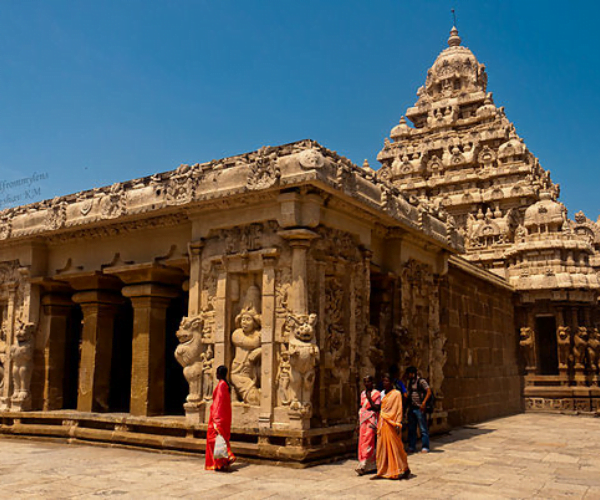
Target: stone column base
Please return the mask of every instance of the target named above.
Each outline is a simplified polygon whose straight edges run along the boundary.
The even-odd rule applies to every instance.
[[[183,404],[185,412],[186,420],[188,424],[199,424],[204,422],[204,418],[205,410],[206,403],[202,402],[197,403],[187,403]]]

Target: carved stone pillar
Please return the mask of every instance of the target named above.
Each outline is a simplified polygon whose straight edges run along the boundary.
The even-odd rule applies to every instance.
[[[581,359],[586,349],[586,340],[582,339],[580,330],[579,317],[579,312],[577,307],[572,307],[571,312],[574,346],[573,344],[574,367],[574,380],[576,386],[586,386],[585,366]]]
[[[122,301],[121,296],[114,293],[115,286],[112,290],[100,289],[77,292],[72,297],[73,301],[81,305],[83,316],[83,322],[81,352],[79,375],[79,386],[77,410],[84,412],[105,412],[109,410],[109,400],[112,346],[115,316]]]
[[[276,382],[274,331],[275,327],[275,272],[276,256],[263,256],[262,301],[261,354],[262,358],[261,363],[261,395],[259,421],[259,429],[264,428],[270,428],[272,421],[274,404],[274,394]]]
[[[54,292],[42,296],[42,305],[45,317],[42,334],[46,339],[44,354],[44,362],[43,410],[48,411],[62,409],[64,405],[64,396],[63,389],[65,376],[69,376],[65,372],[66,339],[70,316],[73,303],[68,296]]]
[[[12,346],[14,339],[14,320],[15,306],[16,284],[8,284],[8,302],[6,310],[6,324],[7,324],[5,353],[4,366],[4,384],[2,397],[0,399],[0,410],[5,410],[10,408],[11,404],[11,397],[13,389],[12,376],[12,365],[10,353],[10,347]]]
[[[300,228],[284,230],[279,233],[283,238],[288,240],[292,250],[292,278],[291,301],[291,310],[297,314],[308,314],[307,293],[307,272],[306,255],[312,240],[318,237],[316,233],[308,229]]]
[[[147,416],[164,413],[165,378],[165,356],[173,353],[166,353],[166,312],[171,300],[179,295],[178,288],[185,279],[183,272],[177,268],[171,268],[152,263],[122,266],[107,268],[105,272],[119,277],[127,285],[122,288],[123,295],[131,299],[134,314],[133,323],[132,358],[130,411],[132,415]]]
[[[204,241],[196,241],[198,242],[193,242],[188,245],[188,251],[190,262],[189,293],[189,305],[188,316],[194,316],[199,314],[202,308],[201,303],[201,293],[202,277],[201,256],[204,245]]]
[[[295,322],[290,335],[290,353],[292,400],[290,405],[289,416],[291,428],[306,429],[310,427],[310,418],[312,414],[312,394],[314,387],[315,372],[314,364],[318,363],[319,352],[314,335],[314,328],[316,324],[316,315],[309,315],[308,306],[307,279],[307,252],[313,239],[319,236],[309,229],[301,228],[283,230],[279,232],[280,236],[288,241],[292,251],[292,284],[290,292],[290,302],[291,310],[295,318]],[[296,366],[296,356],[307,358],[313,357],[312,366]],[[304,338],[294,338],[296,329],[303,330],[309,332]]]

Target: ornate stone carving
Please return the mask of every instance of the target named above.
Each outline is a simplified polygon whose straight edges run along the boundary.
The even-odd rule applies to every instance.
[[[8,213],[4,213],[0,218],[0,240],[4,240],[9,238],[11,234],[12,228],[12,217]]]
[[[521,350],[525,364],[526,369],[533,369],[535,366],[534,345],[534,341],[533,330],[529,327],[522,327],[520,330],[520,344]]]
[[[379,329],[373,325],[367,325],[364,335],[362,335],[360,346],[361,358],[361,364],[360,373],[361,379],[368,375],[375,376],[376,372],[382,364],[384,360],[384,353],[381,347],[381,339],[379,333]]]
[[[277,400],[279,406],[288,406],[290,403],[290,381],[291,377],[290,374],[291,370],[290,359],[290,354],[286,346],[283,343],[280,348],[277,381]]]
[[[206,360],[206,356],[203,352],[202,335],[204,324],[204,318],[200,315],[189,317],[184,317],[176,334],[180,343],[175,350],[175,357],[183,368],[183,374],[189,385],[189,393],[187,397],[187,403],[196,403],[200,402],[203,396],[202,389],[202,382],[204,371],[204,363]]]
[[[570,328],[567,326],[559,326],[557,330],[557,338],[558,354],[559,368],[564,369],[568,368],[571,357],[571,343]]]
[[[587,348],[587,356],[589,364],[589,368],[592,373],[597,373],[600,368],[599,364],[600,358],[600,333],[597,327],[590,330],[589,337]]]
[[[194,197],[194,182],[192,178],[193,168],[186,164],[183,164],[169,177],[166,189],[166,196],[167,202],[171,205],[178,205],[188,203],[192,201]]]
[[[311,148],[312,149],[307,149],[298,154],[298,160],[301,167],[305,169],[319,169],[323,167],[325,163],[325,158],[317,149]]]
[[[126,213],[126,197],[125,186],[120,183],[114,183],[105,195],[101,203],[101,214],[104,219],[111,219],[116,218]]]
[[[586,360],[586,355],[588,336],[588,331],[586,327],[579,326],[575,331],[573,342],[573,356],[575,365],[575,369],[582,370],[585,368]]]
[[[235,348],[235,355],[232,363],[231,376],[232,383],[240,400],[246,404],[255,405],[260,404],[260,367],[262,351],[261,344],[261,317],[253,306],[247,306],[236,316],[235,321],[236,330],[232,333],[232,343]]]
[[[46,227],[50,230],[56,230],[64,227],[66,220],[66,203],[58,198],[54,198],[49,206],[47,215],[46,220]]]
[[[22,410],[28,409],[30,405],[30,386],[33,367],[34,336],[35,326],[33,323],[20,323],[16,329],[15,343],[11,346],[12,373],[14,388],[12,398],[12,406]]]
[[[206,401],[212,399],[213,387],[213,382],[214,378],[213,373],[214,356],[212,344],[208,344],[206,351],[199,356],[202,362],[202,371],[203,383],[202,381],[203,389],[203,399]]]
[[[314,331],[317,319],[317,314],[308,315],[290,315],[291,335],[289,343],[290,369],[290,395],[291,399],[290,410],[310,416],[312,409],[311,400],[315,377],[315,367],[318,361],[320,352],[315,340]]]
[[[259,150],[258,155],[254,161],[255,162],[249,164],[250,172],[247,182],[247,188],[250,190],[256,190],[269,188],[275,186],[279,181],[281,174],[279,167],[278,167],[275,155],[267,152],[269,148],[264,147]]]

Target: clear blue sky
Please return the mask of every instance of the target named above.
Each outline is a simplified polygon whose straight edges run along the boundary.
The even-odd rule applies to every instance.
[[[181,163],[196,163],[309,137],[361,164],[366,157],[375,166],[375,157],[392,126],[416,99],[416,92],[438,53],[445,47],[454,6],[462,40],[488,68],[489,88],[531,150],[562,187],[562,200],[567,204],[570,216],[582,208],[594,221],[600,212],[598,154],[600,131],[600,34],[597,25],[600,14],[600,1],[429,1],[386,0],[364,1],[122,0],[116,1],[0,0],[0,181],[16,179],[35,172],[49,172],[40,197],[47,198],[175,168]]]

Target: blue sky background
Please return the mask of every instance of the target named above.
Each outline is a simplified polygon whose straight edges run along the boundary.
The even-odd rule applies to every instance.
[[[582,208],[594,221],[599,214],[598,191],[600,187],[597,146],[600,141],[600,32],[597,27],[600,1],[431,1],[384,0],[362,1],[122,0],[116,1],[0,0],[0,181],[15,179],[37,172],[48,172],[39,198],[47,198],[175,168],[182,163],[201,162],[309,137],[361,164],[366,157],[374,167],[384,139],[406,109],[416,101],[416,89],[424,83],[426,72],[445,45],[451,24],[450,8],[456,8],[462,40],[488,68],[489,89],[532,151],[560,185],[571,217]]]

